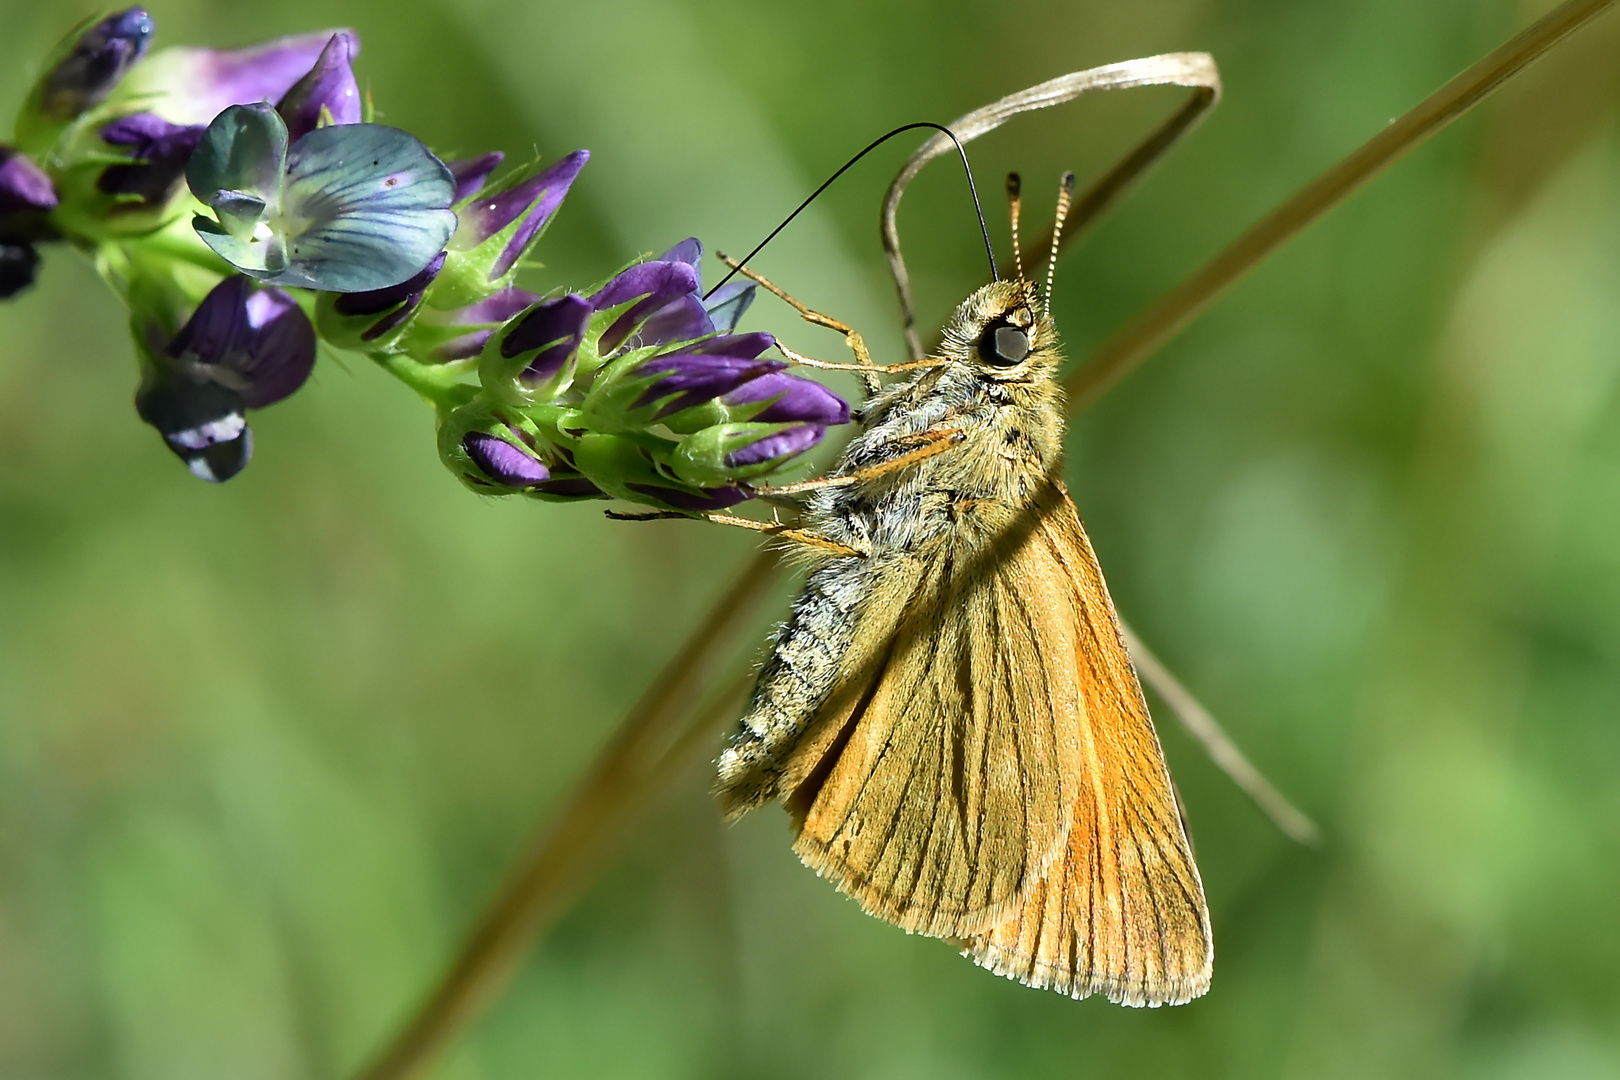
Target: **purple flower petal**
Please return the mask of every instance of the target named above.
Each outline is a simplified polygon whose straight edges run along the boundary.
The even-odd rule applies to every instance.
[[[493,151],[473,158],[456,160],[446,163],[456,181],[456,201],[460,202],[473,195],[481,189],[488,178],[504,159],[505,153],[498,151]]]
[[[529,490],[534,493],[570,498],[601,498],[606,496],[593,482],[579,476],[568,476],[553,479],[532,485]]]
[[[696,291],[698,280],[696,269],[685,262],[650,261],[633,266],[622,272],[610,281],[590,299],[596,310],[600,311],[635,301],[602,335],[598,347],[599,352],[604,356],[618,348],[645,319],[682,295]]]
[[[281,97],[276,108],[287,124],[290,142],[320,126],[323,108],[335,126],[358,123],[363,119],[362,103],[352,67],[352,57],[358,50],[358,42],[350,32],[340,31],[331,36],[310,70]]]
[[[57,205],[58,199],[51,181],[47,174],[27,156],[12,148],[0,145],[0,220],[14,214],[31,214],[48,212]]]
[[[635,334],[636,346],[659,345],[671,345],[714,334],[715,326],[698,295],[694,292],[682,296],[652,314]]]
[[[51,119],[63,121],[72,119],[105,98],[146,50],[156,26],[145,9],[137,6],[104,18],[82,34],[69,53],[45,78],[41,87],[40,111]]]
[[[748,361],[735,358],[698,355],[684,355],[677,358],[678,362],[668,368],[669,373],[650,386],[632,407],[641,408],[674,395],[661,406],[653,419],[661,419],[685,409],[699,405],[779,369],[783,365],[775,361]]]
[[[504,190],[481,199],[460,211],[460,233],[456,244],[465,248],[474,247],[520,220],[520,224],[489,271],[490,281],[502,277],[518,259],[527,246],[554,215],[578,174],[590,157],[588,150],[578,150]]]
[[[703,251],[703,247],[700,241],[695,237],[686,239],[673,247],[659,257],[659,261],[674,262],[683,262],[691,266],[698,271],[698,283],[697,288],[701,289],[701,258]]]
[[[731,333],[754,299],[757,287],[752,281],[733,281],[725,284],[715,291],[713,295],[704,299],[703,304],[717,331],[723,333]]]
[[[797,455],[815,446],[823,436],[825,428],[818,424],[803,424],[766,436],[749,445],[726,455],[726,465],[731,468],[743,468]]]
[[[463,438],[463,447],[470,458],[489,477],[509,487],[526,488],[546,481],[551,476],[548,468],[528,451],[496,436],[480,432],[469,432]]]
[[[581,343],[593,309],[589,301],[573,293],[538,303],[509,330],[500,345],[500,354],[508,360],[535,349],[540,350],[529,362],[520,378],[531,384],[543,382],[557,374]]]
[[[120,118],[102,127],[99,134],[102,140],[110,145],[128,148],[134,160],[127,164],[107,166],[97,178],[97,189],[107,194],[139,196],[144,205],[159,206],[168,202],[184,178],[187,164],[206,131],[206,127],[174,125],[152,113],[140,113]]]
[[[228,106],[281,100],[301,78],[308,74],[335,35],[343,35],[349,43],[351,60],[360,53],[358,36],[350,29],[335,29],[286,37],[239,50],[221,50],[187,47],[161,49],[131,72],[120,91],[120,97],[128,96],[175,123],[205,125]]]
[[[730,406],[744,405],[777,398],[762,411],[747,417],[751,421],[771,423],[780,422],[809,422],[822,425],[846,424],[850,417],[849,406],[844,400],[817,382],[778,371],[761,375],[724,394],[721,401]]]
[[[169,345],[166,355],[237,393],[248,408],[261,408],[284,398],[304,384],[313,367],[316,349],[314,330],[296,302],[282,290],[271,287],[256,288],[247,278],[232,276],[213,289]]]
[[[243,399],[235,391],[206,378],[200,378],[161,361],[148,371],[136,396],[136,409],[141,418],[158,430],[167,444],[198,478],[213,482],[225,481],[243,469],[251,457],[252,437],[245,420]]]

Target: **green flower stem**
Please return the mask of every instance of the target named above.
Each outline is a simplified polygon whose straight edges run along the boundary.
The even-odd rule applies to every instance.
[[[467,376],[476,374],[476,359],[430,364],[416,360],[404,354],[368,354],[375,363],[414,390],[429,403],[441,408],[453,408],[465,403],[474,396],[475,390],[466,380]]]
[[[697,753],[713,718],[695,705],[703,688],[693,669],[709,666],[741,623],[741,615],[780,574],[774,559],[763,552],[753,558],[636,705],[571,796],[545,822],[430,997],[374,1063],[359,1074],[362,1080],[408,1080],[422,1075],[452,1037],[496,997],[524,951],[565,908],[635,812],[646,807],[652,792]],[[1291,199],[1105,345],[1070,380],[1070,412],[1092,403],[1125,373],[1149,357],[1239,277],[1401,155],[1419,145],[1489,95],[1509,77],[1618,0],[1570,0],[1414,108]]]
[[[235,272],[234,268],[213,252],[197,238],[189,223],[190,217],[189,211],[161,230],[137,239],[119,241],[120,246],[139,248],[143,253],[166,258],[217,273],[223,277]]]

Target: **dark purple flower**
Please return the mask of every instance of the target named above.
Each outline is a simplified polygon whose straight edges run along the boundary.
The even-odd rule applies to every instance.
[[[690,264],[679,261],[650,261],[631,266],[611,280],[589,300],[594,308],[601,311],[629,304],[628,308],[603,332],[598,345],[599,354],[606,356],[621,345],[644,321],[667,305],[694,291],[699,281],[696,269]]]
[[[526,449],[493,435],[476,431],[467,433],[463,438],[463,446],[469,458],[491,479],[507,487],[527,488],[550,479],[551,474],[547,466]]]
[[[358,40],[349,31],[339,31],[331,36],[311,68],[278,100],[277,109],[287,126],[290,142],[322,125],[323,115],[333,125],[356,124],[363,119],[362,103],[352,67],[353,56],[358,50]]]
[[[85,31],[65,57],[45,76],[40,85],[39,111],[46,118],[56,121],[69,121],[103,100],[120,81],[128,70],[145,52],[156,25],[145,9],[137,6],[107,17]]]
[[[420,272],[400,284],[366,292],[338,294],[333,302],[334,309],[340,315],[348,317],[386,313],[359,335],[362,342],[377,340],[397,328],[417,310],[427,289],[442,270],[447,256],[442,252]]]
[[[579,346],[594,309],[585,298],[571,293],[537,304],[515,322],[502,338],[499,348],[502,357],[511,361],[533,350],[539,350],[529,360],[519,379],[532,385],[544,382],[558,373]]]
[[[288,396],[306,381],[315,359],[315,332],[291,296],[274,287],[256,287],[247,278],[232,276],[214,288],[163,351],[151,357],[135,402],[140,416],[159,430],[168,445],[201,478],[214,481],[226,480],[246,465],[251,453],[251,434],[246,426],[245,409],[268,406]]]
[[[809,422],[825,426],[847,423],[850,418],[849,406],[845,401],[819,383],[783,372],[775,371],[758,376],[723,394],[719,400],[735,413],[751,421],[769,423],[794,422]],[[769,401],[765,408],[757,412],[749,412],[741,407]]]
[[[784,430],[762,437],[748,445],[727,453],[725,460],[729,468],[742,469],[760,465],[775,460],[783,461],[806,451],[815,446],[823,436],[825,428],[818,424],[798,424]]]
[[[489,177],[505,158],[504,152],[493,151],[477,157],[452,161],[446,163],[456,181],[456,202],[463,201],[479,191]]]
[[[186,165],[206,129],[202,126],[177,126],[151,113],[139,113],[116,119],[100,129],[100,138],[110,145],[128,148],[132,160],[129,164],[111,165],[103,169],[96,182],[97,189],[111,195],[138,196],[141,206],[154,207],[165,205],[176,192],[184,178]]]
[[[542,300],[541,296],[516,288],[507,288],[482,300],[448,312],[424,312],[423,325],[440,336],[454,329],[467,328],[466,332],[456,334],[428,347],[437,360],[450,361],[472,357],[482,352],[489,339],[505,322]]]
[[[350,29],[335,29],[286,37],[239,50],[218,50],[194,47],[173,47],[159,51],[133,71],[120,90],[120,97],[135,101],[178,124],[207,124],[228,106],[281,100],[302,79],[310,73],[333,38],[341,36],[347,43],[350,61],[360,53],[359,37]]]
[[[0,221],[17,214],[31,214],[48,212],[56,207],[58,199],[50,178],[30,157],[8,146],[0,145]]]
[[[36,278],[39,259],[38,252],[32,244],[24,242],[16,243],[0,241],[0,299],[7,299],[31,285]]]
[[[547,495],[563,499],[593,499],[606,497],[605,493],[593,483],[581,475],[558,476],[528,488],[529,493]]]
[[[709,512],[722,510],[752,498],[752,493],[746,488],[731,486],[708,489],[699,494],[677,488],[627,482],[626,488],[664,503],[675,509],[693,512]]]
[[[453,245],[460,250],[470,250],[516,224],[516,228],[505,242],[487,272],[487,279],[493,282],[506,274],[556,213],[574,180],[590,156],[587,150],[578,150],[528,177],[515,181],[502,190],[485,195],[458,212],[459,226]]]

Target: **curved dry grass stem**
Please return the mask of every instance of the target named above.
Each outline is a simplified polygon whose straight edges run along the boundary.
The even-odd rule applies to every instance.
[[[1298,843],[1315,846],[1320,840],[1320,831],[1313,821],[1294,806],[1247,758],[1203,705],[1189,692],[1152,651],[1148,649],[1122,619],[1120,627],[1135,669],[1145,685],[1153,690],[1223,772],[1247,794],[1280,831]]]
[[[778,571],[778,559],[762,550],[750,560],[690,637],[655,678],[566,801],[552,811],[479,920],[429,998],[376,1061],[359,1075],[366,1080],[401,1080],[418,1075],[433,1062],[451,1038],[497,996],[528,947],[585,887],[626,827],[660,790],[660,784],[707,743],[705,737],[720,719],[716,709],[731,705],[735,694],[723,693],[707,708],[694,709],[726,647],[740,629],[750,625],[755,608]]]
[[[546,821],[476,926],[432,995],[374,1063],[358,1075],[364,1080],[409,1080],[427,1069],[449,1041],[497,995],[527,948],[583,887],[611,850],[611,845],[666,779],[702,748],[713,720],[710,710],[682,707],[701,696],[706,676],[778,571],[775,558],[761,551],[747,565],[632,710],[574,792]],[[1449,124],[1561,39],[1618,1],[1568,0],[1563,5],[1455,79],[1295,196],[1100,348],[1068,381],[1071,413],[1085,406],[1182,328],[1242,274],[1401,155]],[[1108,174],[1122,179],[1099,200],[1098,211],[1132,176],[1121,167]],[[1170,139],[1181,132],[1202,109],[1172,119]],[[1127,162],[1143,154],[1143,164],[1157,154],[1152,137]]]
[[[1073,410],[1085,407],[1175,335],[1229,287],[1271,253],[1401,157],[1456,120],[1557,43],[1614,4],[1617,0],[1569,0],[1445,85],[1292,197],[1097,349],[1087,361],[1064,380]]]

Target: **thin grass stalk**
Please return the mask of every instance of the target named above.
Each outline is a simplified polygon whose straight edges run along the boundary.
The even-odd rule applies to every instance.
[[[407,1080],[422,1075],[452,1037],[494,999],[529,946],[567,906],[612,849],[610,845],[667,779],[706,744],[702,737],[711,721],[706,710],[680,708],[703,693],[699,668],[706,673],[777,573],[776,559],[763,551],[751,560],[638,703],[572,795],[550,817],[486,911],[433,994],[376,1061],[359,1074],[360,1080]],[[1243,274],[1390,164],[1464,114],[1559,41],[1613,5],[1618,0],[1570,0],[1450,82],[1298,193],[1105,343],[1067,380],[1071,414],[1084,408],[1176,334]]]

